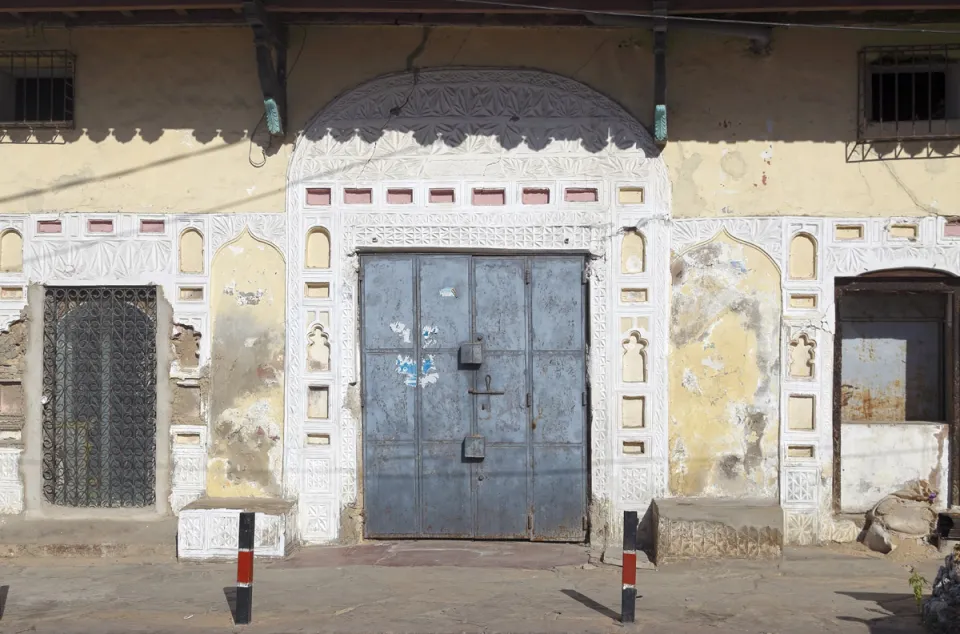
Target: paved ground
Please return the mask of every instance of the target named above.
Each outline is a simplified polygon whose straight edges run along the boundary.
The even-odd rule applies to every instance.
[[[909,569],[903,564],[849,550],[791,549],[781,562],[684,563],[639,572],[638,624],[624,628],[616,621],[620,597],[620,568],[585,566],[586,552],[581,547],[531,544],[415,542],[398,545],[367,545],[350,548],[312,548],[284,562],[256,563],[253,626],[233,626],[228,601],[236,567],[231,564],[138,563],[130,559],[14,558],[0,560],[0,633],[47,632],[60,634],[158,632],[224,632],[275,633],[322,632],[597,632],[809,634],[816,632],[873,633],[922,632],[908,582]],[[917,565],[927,579],[933,580],[938,561],[929,559]]]

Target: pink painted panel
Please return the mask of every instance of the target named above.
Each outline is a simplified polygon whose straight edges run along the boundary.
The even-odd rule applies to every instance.
[[[522,203],[525,205],[540,205],[549,204],[550,198],[550,190],[545,188],[524,188],[522,195]]]
[[[141,220],[140,227],[141,233],[163,233],[165,229],[165,221],[161,220]]]
[[[329,206],[331,203],[331,190],[328,188],[308,188],[306,191],[306,204],[309,206]]]
[[[598,201],[598,190],[591,188],[569,188],[565,190],[565,202],[587,203],[596,202]]]
[[[453,204],[455,201],[455,189],[430,189],[429,202],[435,204]]]
[[[344,200],[345,204],[372,204],[372,189],[344,189]]]
[[[960,237],[960,221],[948,220],[944,227],[944,235],[951,237]]]
[[[58,220],[48,220],[44,221],[38,221],[37,228],[38,233],[58,234],[62,232],[62,223]]]
[[[88,231],[92,233],[111,233],[113,230],[113,221],[104,219],[88,220]]]
[[[501,189],[482,189],[478,188],[473,190],[472,195],[472,204],[476,206],[500,206],[505,205],[505,190]]]
[[[387,203],[396,205],[411,204],[413,203],[413,189],[390,189],[387,193]]]

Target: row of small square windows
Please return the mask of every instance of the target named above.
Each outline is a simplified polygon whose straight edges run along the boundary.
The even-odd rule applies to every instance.
[[[507,204],[507,190],[503,188],[489,187],[472,188],[470,204],[474,206],[502,206]],[[520,202],[524,205],[549,205],[552,201],[553,193],[550,187],[524,187],[521,191]],[[568,187],[563,190],[563,200],[568,203],[595,203],[599,201],[599,192],[598,188],[582,187]],[[344,188],[342,202],[346,205],[370,205],[374,203],[374,191],[370,188]],[[333,194],[331,188],[306,188],[305,204],[312,207],[331,206],[333,202]],[[410,188],[387,188],[385,204],[394,205],[406,205],[414,203],[414,190]],[[428,203],[442,205],[456,204],[457,193],[456,188],[431,188],[428,192]],[[618,191],[618,202],[624,205],[642,205],[644,201],[644,189],[640,187],[621,187]]]

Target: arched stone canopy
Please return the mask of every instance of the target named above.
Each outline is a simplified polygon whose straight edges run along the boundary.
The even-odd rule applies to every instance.
[[[302,444],[307,371],[304,360],[307,330],[294,328],[288,340],[288,406],[285,493],[301,498],[301,527],[307,539],[334,538],[342,526],[337,516],[356,499],[358,486],[358,417],[356,383],[359,363],[355,353],[357,317],[356,256],[358,249],[411,249],[573,251],[591,254],[590,374],[592,387],[591,476],[593,499],[609,496],[608,480],[614,476],[612,414],[607,383],[614,358],[619,359],[619,333],[608,333],[608,313],[616,304],[612,278],[619,275],[619,259],[606,256],[609,249],[618,248],[620,227],[636,225],[642,218],[669,216],[670,190],[666,168],[649,132],[618,104],[579,82],[540,71],[454,68],[395,74],[374,79],[339,96],[308,124],[296,144],[288,174],[288,252],[293,259],[288,279],[288,298],[302,325],[309,309],[304,303],[304,241],[311,226],[325,226],[331,233],[331,334],[330,390],[336,477],[329,496],[316,497],[301,488],[310,450]],[[471,208],[468,189],[482,186],[500,187],[508,191],[504,206]],[[645,227],[649,262],[666,261],[666,226]],[[551,186],[551,203],[542,207],[523,207],[519,192],[524,186]],[[415,190],[414,204],[390,209],[384,189],[388,184]],[[429,204],[425,193],[431,186],[456,188],[457,203],[447,208]],[[373,204],[349,206],[337,194],[343,187],[372,189]],[[629,208],[616,202],[619,185],[643,186],[643,203]],[[598,203],[564,201],[565,187],[597,187]],[[323,209],[306,205],[306,187],[330,188],[332,205]],[[650,305],[666,294],[666,277],[649,265],[643,274],[653,279]],[[661,372],[665,323],[651,346],[651,373]],[[662,472],[642,472],[650,490],[663,482]],[[665,415],[651,427],[665,430]],[[662,411],[651,396],[651,412]]]

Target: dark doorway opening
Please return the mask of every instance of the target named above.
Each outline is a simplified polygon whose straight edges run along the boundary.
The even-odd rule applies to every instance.
[[[957,296],[960,279],[939,272],[923,270],[894,270],[835,280],[836,324],[834,355],[834,463],[833,494],[835,511],[858,514],[911,479],[926,479],[947,504],[956,504],[960,496],[958,472],[958,378]],[[939,438],[950,438],[948,456],[938,446]]]

